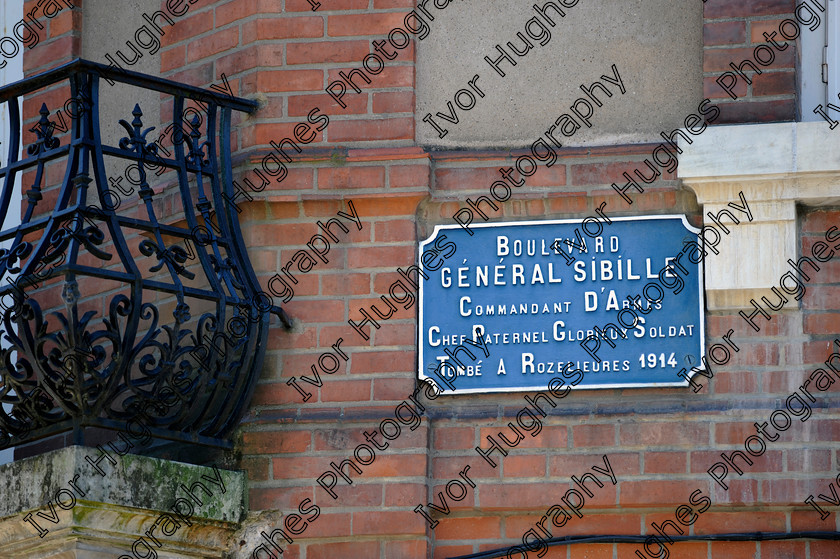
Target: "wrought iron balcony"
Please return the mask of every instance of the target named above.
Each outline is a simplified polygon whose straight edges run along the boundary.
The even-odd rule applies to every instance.
[[[0,88],[0,103],[5,104],[11,125],[0,162],[2,227],[0,257],[0,302],[2,347],[0,351],[0,448],[20,445],[62,434],[64,445],[103,441],[103,430],[135,435],[149,432],[154,439],[230,448],[229,435],[243,414],[259,374],[267,339],[270,312],[288,319],[261,291],[242,239],[232,185],[231,144],[232,111],[254,112],[257,103],[79,59],[40,75]],[[110,124],[100,125],[103,114],[125,100],[126,90],[154,99],[151,110],[172,116],[159,141],[153,142],[140,105],[118,119],[123,131]],[[100,111],[105,92],[120,92],[117,102]],[[31,111],[44,100],[39,117],[24,123],[21,115]],[[23,189],[21,206],[11,204],[15,188]],[[27,131],[34,133],[21,158],[19,152]]]

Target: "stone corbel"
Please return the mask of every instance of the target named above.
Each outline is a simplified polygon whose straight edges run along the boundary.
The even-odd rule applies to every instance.
[[[834,132],[823,122],[711,126],[698,137],[687,133],[693,143],[679,139],[680,157],[677,177],[696,194],[698,202],[703,208],[704,224],[720,228],[711,217],[726,208],[740,221],[735,226],[727,215],[722,222],[729,230],[718,246],[719,254],[710,254],[704,261],[706,298],[708,310],[736,310],[750,307],[749,300],[766,294],[769,288],[779,285],[780,277],[793,267],[786,261],[798,259],[799,236],[797,218],[797,205],[813,207],[840,203],[840,131]],[[731,204],[742,206],[738,195],[742,192],[752,214],[751,222],[746,214],[732,208]],[[788,306],[794,308],[799,304],[791,297]]]
[[[128,558],[157,556],[175,559],[223,558],[230,549],[230,539],[245,517],[247,506],[247,484],[244,473],[128,454],[121,457],[104,445],[109,454],[104,457],[97,448],[73,446],[0,466],[0,479],[5,480],[0,489],[0,557],[11,559]]]

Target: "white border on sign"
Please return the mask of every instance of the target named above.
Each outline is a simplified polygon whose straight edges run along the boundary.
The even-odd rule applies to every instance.
[[[418,357],[417,368],[419,380],[427,380],[440,388],[438,382],[425,374],[422,366],[424,362],[423,353],[423,301],[425,279],[420,278],[418,297],[419,302],[418,315]],[[580,390],[626,388],[689,387],[689,380],[667,383],[663,382],[574,386],[569,388]],[[665,215],[609,217],[611,221],[636,221],[680,218],[685,228],[698,236],[699,242],[702,248],[702,237],[699,237],[701,230],[692,226],[684,214],[669,214]],[[705,256],[698,274],[700,330],[699,351],[701,357],[705,355],[705,296],[703,279],[705,260]],[[470,225],[471,228],[582,223],[586,218],[572,219],[486,223]],[[514,392],[531,392],[543,390],[537,387],[505,387],[481,389],[467,389],[459,390],[453,391],[442,391],[440,395],[451,395]],[[424,247],[435,239],[440,231],[450,229],[462,229],[461,225],[455,224],[435,225],[432,234],[418,245],[418,267],[424,272],[421,255]],[[698,367],[691,367],[689,378],[701,371],[705,371],[705,364],[701,359]]]

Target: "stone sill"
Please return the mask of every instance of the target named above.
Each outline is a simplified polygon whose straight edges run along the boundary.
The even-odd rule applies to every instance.
[[[0,557],[12,559],[34,559],[79,557],[114,558],[126,553],[158,521],[156,533],[166,557],[182,559],[197,557],[222,557],[229,549],[231,537],[247,514],[247,480],[244,472],[224,470],[129,454],[120,456],[105,445],[116,464],[104,458],[97,464],[105,474],[98,473],[85,457],[94,461],[101,455],[96,448],[73,446],[0,466],[0,479],[6,480],[0,490]],[[163,515],[176,519],[177,529],[162,522]],[[40,535],[31,522],[24,520],[29,514],[44,532]],[[185,501],[175,507],[182,515],[173,514],[173,505],[177,499]],[[198,481],[208,488],[210,496],[195,485]],[[210,483],[207,478],[221,480],[222,485]],[[187,495],[188,488],[194,489],[192,498]],[[161,533],[167,525],[170,534]]]

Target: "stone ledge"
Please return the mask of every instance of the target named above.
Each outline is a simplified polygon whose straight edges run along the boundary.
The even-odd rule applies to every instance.
[[[823,173],[835,176],[840,169],[840,151],[836,148],[840,140],[840,132],[833,132],[825,122],[790,122],[782,123],[713,126],[698,136],[685,132],[694,142],[690,145],[680,137],[678,145],[685,152],[679,157],[678,177],[689,183],[705,182],[710,179],[737,178],[743,180],[751,178],[788,177],[792,178],[812,173]],[[840,191],[834,197],[840,199]]]
[[[0,478],[8,481],[0,490],[0,557],[19,559],[102,557],[117,558],[123,553],[132,558],[131,547],[142,537],[150,548],[172,558],[222,557],[229,547],[229,537],[237,530],[247,511],[247,480],[244,472],[236,472],[128,454],[121,457],[110,451],[116,465],[103,458],[98,464],[105,474],[98,473],[85,457],[95,460],[100,454],[96,448],[74,446],[0,466]],[[156,544],[147,532],[156,524],[152,536],[158,540]],[[140,543],[138,554],[148,553]]]
[[[740,220],[739,225],[729,226],[730,234],[720,243],[720,255],[710,255],[704,260],[707,309],[712,310],[731,310],[749,308],[749,300],[767,294],[766,290],[778,284],[781,276],[792,269],[786,260],[798,260],[797,205],[816,207],[840,203],[840,135],[821,122],[721,126],[711,127],[699,136],[691,136],[691,144],[680,138],[679,147],[685,152],[679,156],[678,178],[695,193],[703,208],[705,225],[712,225],[708,212],[716,214],[731,202],[739,203],[739,191],[743,193],[753,214],[753,221],[747,221],[743,213],[733,212]],[[798,303],[791,297],[785,308],[798,308]]]

